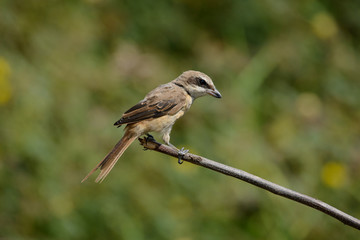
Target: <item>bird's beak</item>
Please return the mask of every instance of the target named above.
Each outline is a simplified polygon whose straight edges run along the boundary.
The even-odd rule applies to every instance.
[[[212,96],[218,98],[222,98],[222,96],[218,90],[216,89],[210,89],[207,93]]]

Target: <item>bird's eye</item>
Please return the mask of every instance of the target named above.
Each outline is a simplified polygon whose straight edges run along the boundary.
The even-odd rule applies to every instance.
[[[199,84],[203,86],[207,86],[207,84],[205,80],[201,78],[198,78]]]

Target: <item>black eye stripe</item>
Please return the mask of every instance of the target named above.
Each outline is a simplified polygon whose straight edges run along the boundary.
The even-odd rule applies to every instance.
[[[199,77],[196,78],[198,83],[200,86],[208,88],[209,86],[207,82],[203,79]]]

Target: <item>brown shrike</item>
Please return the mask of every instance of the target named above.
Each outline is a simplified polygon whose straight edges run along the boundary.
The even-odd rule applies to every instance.
[[[127,124],[124,130],[124,135],[111,151],[82,181],[84,181],[94,172],[99,168],[101,169],[100,175],[96,178],[96,182],[102,182],[109,173],[124,152],[135,139],[150,132],[161,132],[163,140],[166,144],[178,150],[170,142],[170,133],[175,121],[181,117],[190,107],[196,98],[204,96],[208,94],[217,98],[221,98],[221,94],[215,87],[210,77],[201,72],[189,70],[183,73],[174,80],[166,84],[159,86],[147,94],[144,99],[124,113],[120,119],[114,125],[119,127],[124,124]],[[179,151],[179,155],[185,152]]]

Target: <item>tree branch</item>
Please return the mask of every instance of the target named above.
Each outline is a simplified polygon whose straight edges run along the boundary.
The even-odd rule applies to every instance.
[[[357,229],[360,230],[360,220],[347,214],[332,206],[314,198],[308,196],[286,188],[266,180],[259,177],[238,169],[213,161],[193,154],[187,153],[182,158],[182,160],[207,168],[221,173],[244,181],[273,193],[298,202],[305,205],[309,206],[337,219],[345,224]],[[178,158],[178,152],[169,146],[158,143],[154,139],[143,137],[145,138],[139,138],[140,143],[144,148],[152,150]]]

